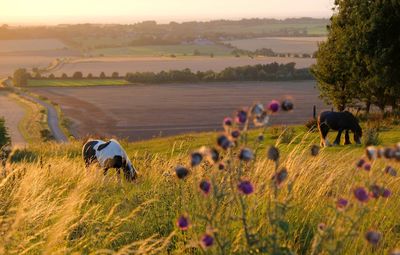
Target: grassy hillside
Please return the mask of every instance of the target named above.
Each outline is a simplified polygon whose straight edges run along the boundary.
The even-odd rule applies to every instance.
[[[270,145],[283,140],[284,136],[277,137],[278,130],[268,129],[264,142],[253,142],[261,130],[249,132],[247,146],[244,138],[238,147],[227,152],[220,151],[227,169],[219,171],[217,166],[204,161],[198,166],[190,167],[190,153],[203,145],[215,146],[216,133],[193,134],[134,143],[123,143],[134,164],[140,172],[140,177],[133,183],[119,182],[112,171],[105,177],[95,167],[85,170],[80,155],[81,141],[63,145],[53,143],[35,144],[26,149],[15,151],[11,163],[7,168],[9,175],[0,181],[0,229],[4,233],[0,238],[0,253],[23,254],[51,253],[56,254],[74,253],[125,254],[225,254],[263,253],[290,250],[299,254],[321,253],[354,254],[386,254],[400,244],[399,229],[400,191],[399,178],[384,174],[382,169],[389,164],[398,169],[400,165],[395,162],[380,159],[373,162],[371,172],[356,168],[355,164],[364,154],[363,147],[354,145],[323,149],[316,157],[311,155],[310,146],[318,142],[318,135],[314,133],[305,133],[303,128],[297,127],[292,144],[277,144],[282,156],[278,164],[266,157]],[[392,194],[389,198],[369,199],[368,203],[360,203],[353,195],[354,187],[369,187],[373,182],[391,190]],[[381,137],[384,144],[391,144],[400,138],[399,128],[392,128],[383,133]],[[242,147],[250,147],[257,151],[255,159],[248,162],[237,159]],[[237,190],[237,183],[246,180],[251,181],[255,192],[246,196]],[[377,245],[368,244],[364,236],[368,230],[378,231],[382,235]],[[288,178],[277,185],[276,179],[271,179],[278,166],[287,168]],[[182,181],[176,177],[174,168],[180,164],[190,169],[190,175]],[[180,230],[175,223],[181,215],[189,218],[190,225],[188,230]],[[200,190],[199,183],[203,180],[211,181],[211,192],[207,194]],[[350,203],[343,210],[335,207],[338,198],[346,198]],[[209,248],[201,240],[206,232],[215,240]]]

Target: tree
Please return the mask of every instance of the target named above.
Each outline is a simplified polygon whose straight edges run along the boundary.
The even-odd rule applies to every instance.
[[[14,86],[20,87],[28,85],[27,84],[28,78],[28,74],[25,68],[20,68],[16,70],[13,75],[13,82]]]
[[[48,78],[51,79],[55,79],[55,75],[53,73],[49,75]]]
[[[93,77],[92,73],[89,73],[87,76],[88,79],[92,79]]]
[[[74,73],[72,77],[72,78],[77,79],[82,79],[83,77],[83,76],[82,72],[78,71]]]
[[[111,76],[113,78],[119,78],[119,73],[117,72],[113,72]]]
[[[68,75],[65,73],[63,73],[61,77],[61,78],[66,79],[68,78]]]
[[[99,77],[103,79],[107,77],[106,76],[104,72],[101,72]]]

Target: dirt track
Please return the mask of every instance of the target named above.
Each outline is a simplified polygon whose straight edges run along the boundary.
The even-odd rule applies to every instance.
[[[297,110],[290,113],[272,116],[272,124],[302,124],[312,117],[312,108],[315,103],[319,111],[327,108],[321,101],[312,81],[303,82],[253,82],[231,83],[180,84],[142,85],[118,87],[72,88],[40,88],[30,89],[34,92],[47,97],[60,105],[67,117],[73,120],[75,124],[72,131],[76,135],[81,137],[90,134],[122,137],[131,140],[138,140],[145,139],[160,135],[171,135],[180,133],[221,129],[220,124],[223,118],[230,115],[241,106],[247,106],[254,102],[259,101],[266,103],[273,99],[280,99],[288,96],[293,98]]]

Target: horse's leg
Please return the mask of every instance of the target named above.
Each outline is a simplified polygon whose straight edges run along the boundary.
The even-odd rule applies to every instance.
[[[349,130],[346,130],[345,135],[345,145],[349,145],[352,143],[350,141]]]
[[[340,145],[341,135],[343,131],[342,129],[339,129],[337,136],[334,142],[334,145]]]
[[[327,137],[329,131],[329,127],[323,123],[319,125],[320,134],[321,138],[321,144],[320,142],[321,147],[329,146],[329,141]]]

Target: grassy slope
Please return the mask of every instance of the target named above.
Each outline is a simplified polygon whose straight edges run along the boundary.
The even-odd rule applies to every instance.
[[[0,239],[0,252],[31,253],[70,253],[78,251],[84,253],[99,251],[103,254],[113,251],[129,254],[169,253],[180,254],[185,251],[197,254],[201,250],[189,248],[198,246],[196,241],[206,229],[203,216],[207,215],[216,205],[212,195],[205,197],[198,190],[198,181],[205,176],[218,182],[226,173],[204,166],[193,170],[191,177],[184,182],[177,181],[173,173],[174,167],[179,164],[188,165],[188,152],[202,145],[214,145],[215,133],[202,133],[123,144],[142,175],[134,185],[123,182],[121,186],[111,174],[105,178],[95,169],[84,170],[80,157],[81,142],[77,141],[67,145],[62,145],[51,143],[34,145],[27,149],[14,154],[15,159],[25,157],[25,161],[15,163],[9,167],[14,173],[0,183],[0,228],[5,233]],[[293,187],[295,204],[288,217],[290,223],[287,245],[299,253],[309,253],[311,238],[315,233],[316,227],[320,222],[329,223],[333,212],[328,208],[338,196],[351,197],[351,188],[362,183],[368,172],[355,173],[353,163],[363,154],[363,148],[358,146],[327,148],[315,159],[308,154],[309,145],[318,141],[318,134],[304,134],[301,126],[296,130],[299,135],[291,145],[280,145],[283,155],[282,165],[288,167],[291,181],[297,177]],[[384,235],[384,244],[377,247],[376,254],[386,253],[400,242],[393,226],[398,225],[400,207],[398,178],[379,177],[380,182],[385,183],[395,194],[388,200],[370,201],[371,211],[362,218],[359,230],[363,232],[370,228],[378,228]],[[266,184],[273,174],[273,164],[265,159],[265,147],[277,140],[267,135],[265,144],[261,147],[258,160],[246,167],[246,178],[252,180],[257,192],[245,199],[250,211],[249,224],[260,227],[257,232],[264,233],[270,231],[264,214],[267,204],[259,201],[270,201],[271,190]],[[225,213],[214,215],[220,237],[235,241],[228,246],[230,250],[239,253],[245,248],[244,237],[238,220],[228,221],[240,210],[235,202],[220,202]],[[361,233],[344,243],[346,254],[370,254],[372,250],[365,242]],[[175,230],[175,220],[183,212],[187,212],[193,225],[186,234]],[[395,128],[382,133],[383,143],[390,144],[399,141],[400,131]],[[383,166],[383,161],[374,164],[373,173],[378,173]],[[358,204],[352,199],[355,206],[348,214],[356,218]],[[252,131],[250,140],[260,132]],[[219,251],[214,247],[210,251],[214,253]]]
[[[53,79],[55,80],[50,79],[47,79],[43,80],[28,80],[28,87],[51,87],[55,86],[60,87],[68,87],[93,86],[97,86],[118,85],[125,85],[129,84],[129,82],[123,79],[64,79]]]

